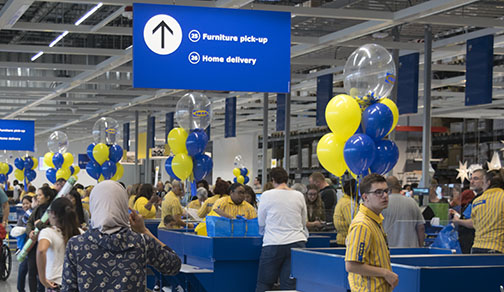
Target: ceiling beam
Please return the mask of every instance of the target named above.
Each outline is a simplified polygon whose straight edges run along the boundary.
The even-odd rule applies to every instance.
[[[30,53],[38,53],[43,48],[44,54],[63,54],[74,55],[97,56],[122,56],[125,50],[113,49],[84,48],[70,47],[45,47],[29,45],[14,45],[0,44],[0,52],[7,52]]]
[[[73,64],[55,63],[48,63],[26,62],[0,62],[0,68],[22,68],[35,69],[56,70],[79,71],[93,71],[96,67],[96,65]],[[112,72],[132,72],[132,66],[121,66],[109,71]]]
[[[31,4],[36,1],[32,0],[8,0],[3,6],[0,12],[0,30],[6,29],[10,29],[18,20],[31,5]]]

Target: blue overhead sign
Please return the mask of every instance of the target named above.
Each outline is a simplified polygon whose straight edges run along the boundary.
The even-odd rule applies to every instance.
[[[266,92],[285,93],[289,91],[290,79],[290,13],[266,11],[217,8],[175,6],[170,5],[134,4],[133,45],[133,87],[208,90]]]
[[[34,142],[35,138],[34,129],[34,121],[8,120],[0,120],[0,150],[7,150],[30,151],[34,151]]]

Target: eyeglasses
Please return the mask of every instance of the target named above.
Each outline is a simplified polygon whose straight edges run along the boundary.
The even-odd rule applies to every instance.
[[[373,194],[378,197],[384,197],[382,196],[386,193],[388,194],[390,193],[390,189],[377,189],[377,190],[366,192],[372,194]]]

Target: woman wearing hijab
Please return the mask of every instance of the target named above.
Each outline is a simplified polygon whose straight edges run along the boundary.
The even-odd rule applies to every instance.
[[[92,190],[90,197],[91,222],[90,229],[83,234],[69,239],[65,255],[62,287],[62,291],[87,291],[91,289],[97,289],[101,291],[145,291],[146,283],[146,265],[151,265],[163,274],[174,275],[179,271],[181,264],[179,257],[168,247],[151,234],[144,224],[142,217],[133,212],[128,215],[128,196],[125,189],[117,182],[108,180],[100,183]]]

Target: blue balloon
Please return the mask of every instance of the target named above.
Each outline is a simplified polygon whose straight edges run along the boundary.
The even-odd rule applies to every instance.
[[[50,182],[54,184],[56,181],[56,176],[57,170],[54,168],[51,168],[47,169],[46,173],[46,177]]]
[[[0,174],[0,183],[5,183],[7,180],[7,176],[4,174]]]
[[[63,163],[64,163],[64,158],[62,154],[60,153],[55,153],[52,159],[54,165],[56,169],[57,169],[61,168]]]
[[[28,181],[33,181],[36,177],[36,172],[34,170],[30,169],[26,170],[25,171],[25,176]]]
[[[376,154],[375,159],[370,168],[372,173],[384,174],[390,171],[394,167],[398,160],[399,156],[399,152],[398,148],[394,142],[389,140],[382,140],[376,143]]]
[[[181,180],[173,173],[172,166],[172,161],[174,157],[172,156],[171,156],[166,160],[165,165],[165,167],[166,171],[172,179]]]
[[[102,173],[101,167],[98,163],[94,161],[90,161],[86,166],[86,170],[88,174],[89,175],[93,178],[97,180],[98,180],[100,176]]]
[[[235,177],[234,179],[233,177],[233,182],[236,183],[237,183],[237,177]]]
[[[368,136],[364,134],[356,134],[349,138],[345,144],[343,152],[345,161],[347,165],[352,172],[357,175],[363,174],[370,166],[373,162],[375,157],[375,151],[376,147],[374,141]]]
[[[248,170],[246,168],[242,168],[241,167],[240,172],[243,177],[247,176],[247,174]]]
[[[14,164],[19,170],[23,170],[24,168],[24,162],[21,158],[17,158],[14,160]]]
[[[71,175],[73,175],[75,170],[73,166],[70,166],[69,169],[71,173]]]
[[[362,125],[359,125],[359,126],[355,133],[354,132],[354,136],[356,134],[364,134],[364,132],[362,128]]]
[[[7,173],[7,176],[11,174],[13,172],[13,168],[12,165],[9,164],[8,167],[9,165],[9,169]]]
[[[106,160],[101,166],[102,173],[104,178],[108,180],[114,176],[117,169],[116,164],[113,162],[109,160]]]
[[[247,184],[250,180],[248,176],[245,176],[244,179],[244,184]]]
[[[94,158],[93,154],[93,150],[96,144],[97,143],[90,143],[92,144],[88,145],[87,150],[87,152],[86,150],[88,156],[91,161],[97,161]]]
[[[375,103],[367,107],[363,114],[362,119],[362,126],[364,130],[364,133],[376,141],[380,140],[387,135],[388,131],[391,129],[393,121],[393,116],[392,112],[389,107],[384,104],[379,103]]]
[[[115,144],[109,147],[109,160],[115,163],[119,162],[121,159],[123,155],[123,151],[122,147],[116,144]]]
[[[193,158],[193,169],[194,179],[197,181],[201,180],[209,174],[213,166],[213,162],[211,158],[207,155],[203,154],[199,154],[194,157]]]
[[[34,164],[32,157],[28,156],[29,157],[25,157],[24,162],[24,168],[27,170],[31,170]]]
[[[204,131],[198,129],[193,131],[188,135],[186,142],[186,147],[189,155],[193,157],[204,152],[205,149],[208,141],[208,137]]]

